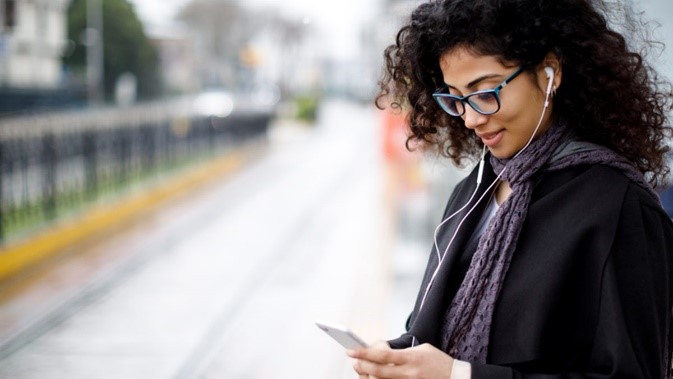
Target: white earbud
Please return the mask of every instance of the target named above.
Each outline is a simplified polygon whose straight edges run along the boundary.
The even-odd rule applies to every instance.
[[[555,73],[554,75],[554,71],[552,67],[546,66],[544,70],[548,79],[548,83],[546,91],[546,96],[544,108],[545,107],[546,109],[549,105],[549,99],[552,89]]]

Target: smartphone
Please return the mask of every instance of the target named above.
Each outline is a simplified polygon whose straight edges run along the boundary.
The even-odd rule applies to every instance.
[[[342,345],[345,349],[353,349],[360,348],[369,346],[363,340],[347,328],[342,326],[330,323],[322,322],[316,322],[316,325],[325,332]]]

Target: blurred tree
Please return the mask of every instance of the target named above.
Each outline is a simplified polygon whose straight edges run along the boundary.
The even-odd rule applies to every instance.
[[[103,15],[104,77],[105,98],[109,100],[114,97],[115,84],[118,78],[127,71],[136,75],[138,88],[138,98],[143,99],[158,97],[161,93],[162,87],[159,69],[159,57],[156,48],[151,44],[144,31],[142,24],[137,16],[133,5],[126,0],[102,0]],[[68,16],[68,35],[73,47],[70,54],[64,58],[64,64],[69,70],[77,75],[84,75],[86,68],[86,56],[87,0],[73,0],[70,6]]]
[[[202,84],[207,87],[221,86],[233,89],[241,89],[249,87],[255,76],[255,72],[260,66],[271,62],[279,65],[281,73],[278,81],[283,93],[285,93],[291,72],[296,69],[297,48],[303,41],[308,29],[303,20],[289,19],[272,6],[257,9],[246,7],[242,0],[191,0],[181,11],[178,17],[189,27],[196,39],[196,53],[201,64],[200,75]],[[266,49],[262,55],[255,55],[251,48],[258,39],[272,41],[275,46],[271,49]]]
[[[236,81],[242,79],[237,75],[239,54],[254,37],[260,26],[260,20],[256,19],[252,12],[235,0],[192,0],[180,11],[178,18],[187,24],[198,38],[197,42],[200,46],[198,52],[203,55],[200,60],[202,64],[201,80],[205,86],[210,87],[219,86],[234,87],[240,84]]]

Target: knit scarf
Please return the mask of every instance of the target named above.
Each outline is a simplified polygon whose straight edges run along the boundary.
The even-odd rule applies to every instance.
[[[571,131],[563,122],[556,122],[545,132],[519,154],[510,159],[499,159],[491,157],[491,162],[495,172],[501,174],[501,178],[509,183],[513,191],[496,213],[481,237],[465,277],[445,315],[442,333],[442,348],[453,357],[461,360],[485,363],[488,350],[491,324],[495,305],[511,261],[523,223],[526,217],[536,178],[535,174],[542,171],[553,171],[574,166],[590,164],[601,164],[619,169],[630,179],[649,191],[658,200],[657,195],[645,180],[642,174],[628,161],[608,148],[575,140]]]

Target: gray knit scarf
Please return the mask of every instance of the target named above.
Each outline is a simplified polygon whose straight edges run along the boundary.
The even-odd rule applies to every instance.
[[[552,127],[514,158],[502,160],[491,157],[491,163],[496,173],[502,173],[502,179],[508,182],[513,191],[497,212],[482,236],[465,277],[445,315],[442,333],[442,348],[453,357],[461,360],[485,363],[488,350],[490,331],[494,308],[512,257],[524,221],[526,217],[535,181],[535,174],[540,171],[554,171],[573,166],[589,164],[601,164],[619,169],[630,179],[649,191],[658,200],[657,195],[645,180],[643,176],[630,162],[611,150],[601,146],[577,141],[567,126],[561,122],[555,122]]]

